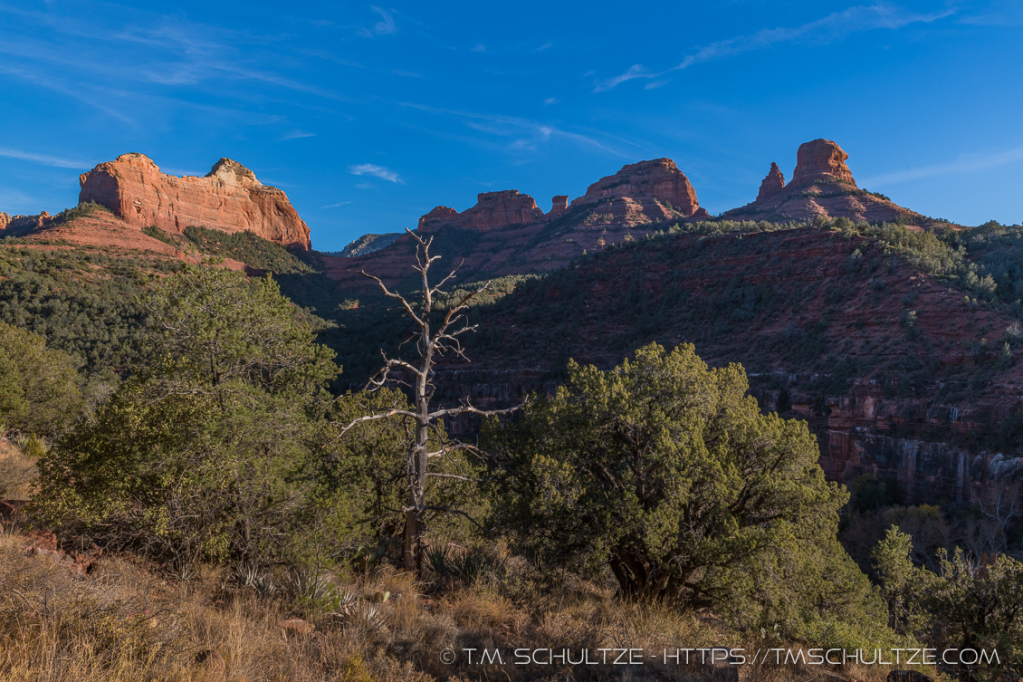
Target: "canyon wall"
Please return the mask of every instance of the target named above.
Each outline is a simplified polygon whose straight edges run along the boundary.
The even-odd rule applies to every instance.
[[[139,228],[155,226],[167,232],[182,233],[188,226],[199,226],[230,233],[249,231],[267,240],[290,247],[310,249],[309,230],[282,190],[261,184],[251,170],[230,159],[220,159],[205,177],[180,177],[164,174],[152,160],[141,154],[123,154],[114,161],[101,164],[80,177],[80,202],[95,202],[106,207],[127,223]]]

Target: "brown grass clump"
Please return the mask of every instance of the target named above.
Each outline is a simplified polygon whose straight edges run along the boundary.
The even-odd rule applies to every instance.
[[[546,579],[519,559],[507,558],[501,576],[483,575],[466,582],[422,583],[389,567],[364,575],[322,574],[325,587],[311,596],[296,599],[282,573],[260,584],[277,583],[276,591],[241,587],[235,570],[200,567],[189,581],[166,578],[122,557],[102,557],[87,578],[76,576],[44,556],[29,556],[24,537],[8,532],[0,537],[0,680],[16,682],[265,681],[380,682],[575,680],[736,680],[764,682],[787,680],[837,680],[819,669],[791,667],[680,666],[660,659],[663,650],[712,646],[757,648],[785,644],[747,639],[711,618],[679,613],[671,608],[622,603],[607,588],[567,576]],[[644,649],[643,666],[562,665],[557,657],[566,651],[573,660],[588,650],[593,661],[602,649]],[[846,677],[881,682],[887,669],[843,670]],[[481,660],[483,650],[500,650],[502,663]],[[471,665],[467,649],[476,649]]]
[[[0,435],[0,500],[5,499],[27,500],[32,492],[32,487],[38,476],[35,461],[25,453],[25,448],[18,445],[18,438],[12,440]],[[40,449],[41,445],[35,437],[29,436],[20,438],[24,445]]]

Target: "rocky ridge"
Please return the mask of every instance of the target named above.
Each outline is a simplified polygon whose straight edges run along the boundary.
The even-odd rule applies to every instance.
[[[418,232],[430,232],[445,226],[478,231],[487,231],[515,224],[524,224],[534,222],[543,218],[544,214],[531,196],[522,194],[517,190],[504,190],[502,191],[479,193],[477,204],[461,213],[449,207],[438,206],[421,218],[418,225]]]
[[[725,212],[721,218],[739,220],[765,220],[772,222],[813,220],[819,216],[825,219],[843,217],[856,222],[903,221],[910,224],[920,224],[930,222],[924,216],[897,205],[887,198],[859,188],[846,162],[850,156],[832,140],[819,139],[802,144],[797,151],[797,164],[790,183],[786,185],[782,174],[776,163],[772,163],[770,171],[762,183],[757,199],[746,206]]]
[[[1013,317],[1001,309],[979,307],[945,284],[861,237],[845,238],[837,231],[804,228],[702,238],[694,235],[613,252],[512,294],[481,316],[483,327],[501,329],[500,343],[469,337],[466,351],[473,364],[452,362],[439,369],[445,401],[467,396],[480,408],[513,405],[531,392],[553,394],[567,357],[608,370],[636,348],[655,340],[667,346],[692,342],[703,359],[716,366],[740,361],[751,375],[751,391],[763,409],[808,421],[820,444],[820,463],[829,479],[851,485],[864,473],[891,482],[899,502],[955,504],[990,501],[1007,485],[1023,493],[1023,448],[1001,451],[968,445],[995,433],[1011,416],[1023,413],[1023,362],[991,371]],[[852,252],[878,262],[877,269],[849,267]],[[452,434],[471,430],[475,425],[467,421],[449,424]],[[907,305],[913,308],[913,327],[905,324]],[[626,296],[625,289],[639,290],[638,303]],[[843,370],[854,373],[847,381],[835,379]],[[981,384],[972,380],[979,376],[991,376]]]
[[[282,190],[261,184],[253,172],[235,161],[224,158],[217,162],[205,177],[177,177],[162,173],[157,165],[145,155],[133,153],[119,156],[115,161],[100,164],[80,177],[80,202],[95,202],[109,209],[126,223],[138,228],[153,226],[170,233],[182,233],[189,225],[201,226],[230,233],[249,231],[269,241],[306,250],[310,248],[309,230]]]

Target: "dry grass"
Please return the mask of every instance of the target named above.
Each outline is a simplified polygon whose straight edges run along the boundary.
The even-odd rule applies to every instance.
[[[13,682],[158,681],[249,681],[414,682],[438,679],[473,680],[691,680],[738,679],[762,682],[826,679],[815,669],[754,667],[716,672],[708,667],[684,667],[649,659],[650,652],[700,646],[763,646],[765,642],[748,641],[713,620],[680,614],[668,608],[621,604],[602,588],[570,577],[547,584],[520,562],[509,561],[499,585],[492,576],[480,578],[472,585],[425,586],[389,568],[364,576],[333,577],[338,591],[355,597],[341,610],[320,603],[297,608],[292,599],[260,597],[252,589],[233,587],[226,569],[203,568],[189,581],[166,579],[120,557],[101,558],[88,578],[75,577],[46,558],[27,554],[23,537],[10,533],[0,536],[0,679]],[[643,666],[515,664],[515,649],[590,650],[592,661],[600,648],[642,648],[647,656]],[[468,665],[466,648],[501,650],[504,664]],[[301,634],[281,628],[280,621],[299,617],[316,627],[312,633]],[[844,670],[859,680],[881,681],[886,670]],[[449,648],[458,654],[454,664],[441,663],[441,654]]]
[[[25,455],[16,442],[0,435],[0,499],[13,499],[24,500],[28,499],[32,491],[32,486],[38,476],[34,461]]]

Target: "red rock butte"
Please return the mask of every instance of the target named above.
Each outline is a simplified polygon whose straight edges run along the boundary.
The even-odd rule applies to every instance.
[[[479,193],[477,204],[461,213],[452,208],[441,206],[435,208],[419,220],[418,231],[428,231],[448,226],[479,231],[487,231],[515,224],[531,223],[543,218],[544,214],[531,196],[522,194],[517,190],[506,190],[502,191]]]
[[[605,177],[590,186],[584,195],[571,202],[573,207],[597,202],[603,199],[621,199],[628,198],[638,200],[649,198],[666,203],[685,216],[694,216],[700,209],[695,190],[685,175],[670,158],[661,158],[627,165],[613,175]]]
[[[809,221],[819,218],[847,218],[854,221],[877,222],[903,220],[910,225],[928,221],[921,215],[897,205],[885,197],[859,188],[846,162],[849,156],[838,144],[830,140],[818,139],[801,144],[797,152],[797,163],[790,183],[785,184],[784,177],[777,164],[772,162],[769,173],[763,180],[756,200],[748,205],[723,213],[722,218],[739,220],[796,221]]]
[[[446,226],[479,231],[488,231],[508,226],[543,223],[572,209],[602,204],[600,211],[625,224],[638,224],[690,217],[698,218],[709,217],[707,211],[699,207],[696,193],[688,179],[671,159],[663,158],[626,165],[621,170],[590,185],[586,193],[569,204],[567,195],[553,196],[551,211],[545,214],[532,197],[515,190],[480,193],[476,205],[462,212],[446,206],[438,206],[419,219],[418,232],[431,232]]]
[[[290,247],[310,249],[310,231],[281,189],[261,184],[251,170],[232,160],[224,158],[217,162],[205,177],[180,177],[164,174],[152,160],[142,154],[132,153],[119,156],[115,161],[100,164],[91,171],[80,176],[80,202],[95,202],[106,207],[127,223],[139,228],[155,226],[167,232],[182,233],[188,226],[199,226],[230,233],[250,231],[260,237]]]
[[[838,144],[830,140],[818,139],[800,145],[797,152],[797,164],[789,188],[803,187],[816,183],[843,183],[857,186],[851,172],[845,162],[850,157]]]

